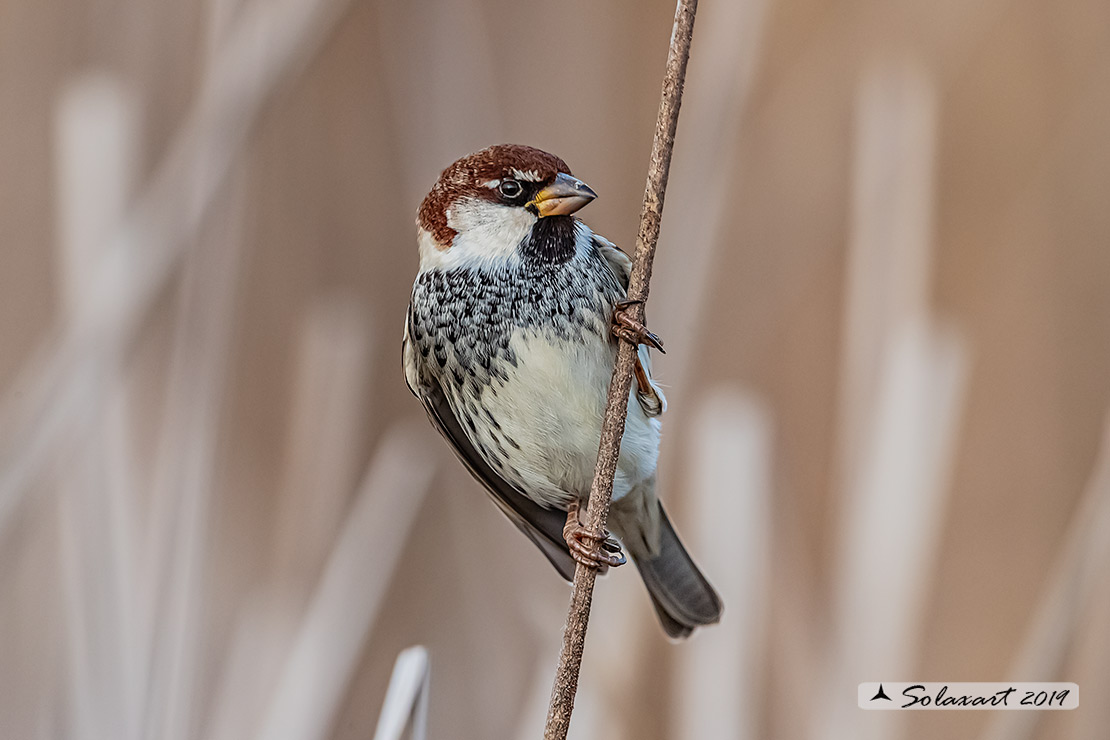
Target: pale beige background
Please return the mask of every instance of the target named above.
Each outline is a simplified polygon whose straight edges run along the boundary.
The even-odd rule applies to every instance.
[[[272,738],[304,721],[296,737],[371,738],[396,653],[417,642],[432,651],[430,738],[538,738],[569,590],[499,515],[427,426],[399,371],[400,326],[416,266],[414,210],[442,167],[471,150],[506,140],[553,150],[601,195],[581,216],[620,245],[632,247],[673,8],[670,2],[111,0],[0,3],[0,387],[0,736],[7,738]],[[702,0],[650,308],[651,324],[668,342],[658,371],[671,388],[662,472],[665,497],[682,532],[726,597],[725,622],[681,647],[665,643],[632,571],[600,580],[573,738],[1103,738],[1110,721],[1109,475],[1097,471],[1110,395],[1110,10],[1105,0],[950,2]],[[880,680],[1070,680],[1082,685],[1079,711],[1044,715],[952,713],[864,715],[853,707],[856,682]],[[318,673],[303,672],[289,650],[313,614],[333,617],[306,650]],[[99,110],[131,122],[129,132],[85,120]],[[94,156],[115,141],[134,166]],[[96,268],[121,249],[121,281]],[[285,680],[297,701],[274,700]]]

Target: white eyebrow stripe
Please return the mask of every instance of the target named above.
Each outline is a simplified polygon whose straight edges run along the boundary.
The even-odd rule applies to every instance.
[[[483,186],[491,189],[495,189],[499,187],[501,183],[501,179],[493,179],[495,180],[490,180],[482,183]]]
[[[513,168],[512,173],[517,179],[524,180],[531,182],[539,182],[541,179],[537,171],[533,170],[523,171]]]

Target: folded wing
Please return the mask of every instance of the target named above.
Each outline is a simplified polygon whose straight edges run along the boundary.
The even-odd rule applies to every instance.
[[[635,371],[637,382],[637,399],[641,407],[648,416],[658,416],[666,410],[666,400],[659,385],[651,379],[651,363],[648,347],[641,345],[638,349]],[[605,259],[610,269],[627,295],[632,264],[631,259],[620,249],[606,239],[595,234],[593,238],[594,245]]]
[[[454,413],[438,381],[420,372],[417,362],[417,354],[409,338],[408,320],[406,322],[403,346],[403,362],[407,385],[424,406],[433,424],[448,442],[455,453],[487,491],[500,509],[543,553],[560,574],[567,580],[572,580],[575,566],[562,535],[565,513],[538,505],[494,470],[481,456],[470,441]]]

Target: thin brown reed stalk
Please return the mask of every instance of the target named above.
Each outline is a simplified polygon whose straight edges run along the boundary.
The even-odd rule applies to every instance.
[[[635,302],[632,309],[633,318],[642,321],[644,317],[643,304],[647,300],[652,267],[658,237],[697,4],[696,0],[680,0],[677,7],[649,167],[647,183],[629,286],[628,299]],[[546,740],[563,740],[567,733],[577,687],[596,574],[595,569],[578,564],[575,572],[570,608],[564,630],[564,640],[552,694],[545,732]],[[626,417],[636,347],[627,342],[621,342],[611,382],[601,434],[599,453],[589,499],[586,527],[598,534],[604,530]]]

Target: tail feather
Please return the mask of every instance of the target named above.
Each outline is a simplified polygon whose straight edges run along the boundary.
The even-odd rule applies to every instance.
[[[659,507],[659,552],[653,557],[633,557],[651,598],[659,619],[668,636],[678,639],[685,638],[697,627],[718,622],[723,608],[720,598],[688,554],[661,505]]]
[[[648,593],[656,612],[659,621],[663,629],[668,636],[673,639],[679,640],[687,638],[693,631],[693,627],[675,620],[667,611],[650,587],[648,587]]]

